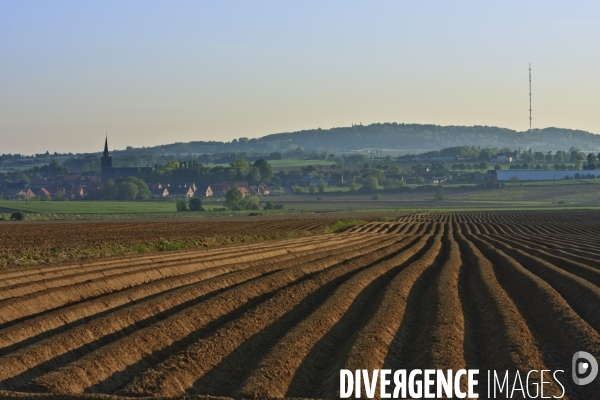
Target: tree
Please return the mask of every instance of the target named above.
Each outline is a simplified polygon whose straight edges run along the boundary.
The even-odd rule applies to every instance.
[[[478,156],[478,161],[491,161],[491,153],[489,150],[485,149],[481,151]]]
[[[597,156],[593,153],[589,153],[587,156],[588,167],[590,165],[596,165],[597,161]]]
[[[104,194],[106,198],[112,200],[116,198],[116,191],[115,186],[116,186],[115,182],[111,179],[110,179],[104,183]]]
[[[394,164],[392,164],[389,168],[388,170],[390,174],[395,175],[401,174],[402,170],[398,165]]]
[[[260,160],[255,161],[253,165],[253,166],[258,168],[260,175],[263,180],[269,180],[273,176],[273,172],[272,167],[267,161],[263,159],[258,159]]]
[[[374,177],[370,177],[364,185],[365,190],[372,191],[378,190],[377,189],[379,185],[378,179]]]
[[[519,182],[519,178],[517,176],[513,176],[508,180],[512,183],[513,187]]]
[[[317,188],[320,193],[323,193],[325,190],[326,185],[324,180],[322,179],[320,179],[317,184]]]
[[[487,162],[483,161],[481,163],[480,161],[479,168],[481,170],[487,170],[488,166]]]
[[[202,203],[200,198],[198,198],[194,197],[189,200],[189,210],[192,211],[204,211],[204,208],[202,207]]]
[[[498,171],[501,170],[502,170],[502,169],[501,165],[497,164],[494,166],[494,170]]]
[[[115,192],[117,200],[135,200],[138,194],[138,187],[134,183],[130,182],[121,182],[115,186]]]
[[[234,162],[230,164],[232,168],[236,169],[239,175],[242,179],[245,179],[246,177],[250,172],[251,167],[247,160],[243,158],[239,158],[234,161]],[[240,143],[242,139],[243,138],[240,138]]]
[[[260,183],[261,179],[261,175],[260,170],[256,167],[252,167],[248,175],[248,178],[251,183],[256,184]]]
[[[444,191],[442,187],[438,188],[434,196],[434,200],[439,201],[443,201],[445,197]]]
[[[312,185],[309,185],[308,189],[311,194],[314,194],[315,193],[317,189],[316,186],[315,186],[311,184]]]
[[[577,170],[581,170],[582,168],[582,163],[584,158],[584,154],[580,152],[579,151],[575,157],[575,169]]]
[[[226,194],[225,201],[225,206],[232,210],[238,208],[239,205],[243,198],[243,196],[241,192],[238,188],[238,187],[234,185]]]
[[[151,193],[146,183],[142,180],[138,178],[134,177],[128,177],[126,178],[117,180],[117,184],[124,182],[129,182],[135,184],[137,188],[137,195],[135,199],[140,200],[146,200],[151,197]]]
[[[377,201],[381,200],[381,195],[379,194],[375,194],[372,196],[372,200]]]
[[[188,211],[189,210],[187,202],[186,203],[185,199],[182,199],[177,201],[176,206],[177,211],[180,212]]]

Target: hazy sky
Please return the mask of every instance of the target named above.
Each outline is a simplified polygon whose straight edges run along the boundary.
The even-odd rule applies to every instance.
[[[533,68],[533,127],[554,126],[600,132],[600,1],[273,1],[60,1],[0,0],[0,153],[81,152],[101,150],[106,130],[113,149],[198,140],[229,140],[243,136],[258,137],[271,133],[379,122],[432,123],[443,125],[491,125],[523,130],[528,128],[528,62]]]

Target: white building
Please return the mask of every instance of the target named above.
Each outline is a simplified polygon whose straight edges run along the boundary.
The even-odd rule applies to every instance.
[[[513,161],[513,157],[503,155],[501,156],[493,157],[492,160],[492,162],[505,162],[512,163]]]
[[[562,180],[566,178],[574,179],[576,174],[583,178],[590,174],[597,178],[600,178],[600,170],[499,170],[497,173],[497,181],[510,181],[512,177],[517,177],[519,181],[533,181]]]

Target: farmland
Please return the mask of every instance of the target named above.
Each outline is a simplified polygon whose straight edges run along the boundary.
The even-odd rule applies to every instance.
[[[332,398],[339,395],[339,369],[474,369],[515,371],[564,370],[561,381],[568,399],[600,399],[600,388],[595,384],[580,387],[571,382],[571,356],[581,349],[600,357],[600,217],[597,212],[573,211],[493,211],[412,213],[385,222],[371,221],[335,234],[317,235],[212,248],[62,264],[6,268],[0,271],[0,394],[14,399],[29,393],[72,394],[74,399],[99,394],[136,397],[154,396],[211,395],[238,398]],[[545,397],[562,393],[558,383],[546,374]],[[259,222],[238,227],[247,234],[268,229]],[[319,228],[317,221],[298,221],[310,230]],[[23,246],[41,245],[22,236]],[[486,381],[481,378],[479,391],[487,392]],[[541,377],[533,373],[531,381],[539,384]],[[146,236],[160,229],[149,225]]]
[[[0,266],[34,264],[56,262],[95,257],[123,255],[156,251],[198,248],[234,243],[238,243],[307,235],[325,231],[336,222],[332,219],[322,218],[306,220],[295,220],[291,219],[279,220],[245,221],[241,220],[231,221],[181,222],[159,222],[49,223],[3,224],[4,229],[0,229]]]

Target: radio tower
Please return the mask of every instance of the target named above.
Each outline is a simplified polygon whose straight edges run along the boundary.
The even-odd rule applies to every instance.
[[[529,114],[530,112],[529,119],[530,125],[529,132],[531,135],[532,123],[532,116],[531,97],[531,64],[529,64],[529,97],[530,103]]]

